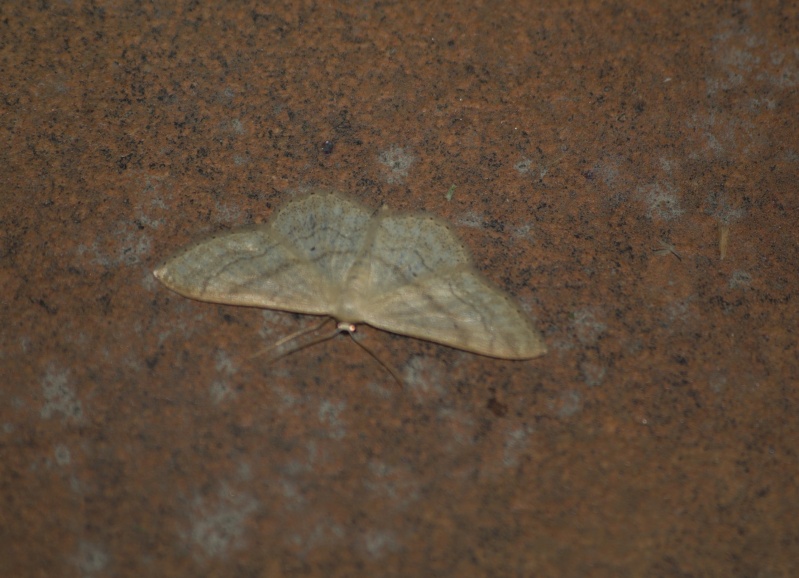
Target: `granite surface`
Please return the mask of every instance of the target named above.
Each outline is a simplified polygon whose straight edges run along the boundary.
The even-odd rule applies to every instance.
[[[799,577],[799,300],[799,190],[799,7],[791,2],[537,2],[245,2],[3,2],[0,17],[0,575],[17,577],[196,576]],[[312,188],[340,189],[368,206],[429,212],[453,223],[483,274],[516,298],[544,335],[550,352],[532,361],[501,361],[361,326],[361,339],[402,376],[402,385],[344,336],[269,363],[255,355],[275,340],[317,322],[309,316],[189,301],[167,290],[151,276],[157,263],[193,238],[266,219],[284,202]]]

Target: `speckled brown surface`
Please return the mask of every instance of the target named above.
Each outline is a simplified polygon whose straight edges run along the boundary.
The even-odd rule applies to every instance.
[[[5,2],[0,8],[0,123],[0,576],[370,576],[791,577],[799,575],[797,236],[799,149],[799,11],[788,2],[608,3],[590,1],[559,4],[525,2],[458,3],[436,10],[403,3],[257,3],[113,4]],[[454,223],[484,273],[522,302],[546,337],[550,353],[528,363],[498,361],[363,327],[364,340],[404,377],[404,389],[346,338],[334,339],[268,365],[254,355],[266,344],[313,321],[302,316],[193,302],[169,292],[152,278],[153,265],[188,241],[210,231],[268,219],[276,206],[311,186],[344,190],[369,206],[428,211]],[[726,258],[720,259],[719,234],[728,226]]]

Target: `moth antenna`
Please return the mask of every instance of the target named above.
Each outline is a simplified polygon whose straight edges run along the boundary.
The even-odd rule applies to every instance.
[[[337,325],[337,330],[343,332],[347,332],[355,343],[357,345],[361,348],[368,354],[391,375],[401,388],[404,388],[404,383],[398,375],[389,365],[384,362],[369,348],[355,337],[356,325],[342,322]]]
[[[320,324],[299,330],[280,339],[271,345],[250,356],[250,359],[262,356],[281,348],[284,344],[299,340],[304,336],[318,331],[333,318],[325,317]],[[289,348],[289,349],[269,358],[269,364],[283,357],[301,350],[305,348],[333,337],[341,331],[337,327],[332,333],[319,337],[315,337],[309,341]]]

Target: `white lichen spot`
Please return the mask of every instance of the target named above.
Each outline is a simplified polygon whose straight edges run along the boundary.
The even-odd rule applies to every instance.
[[[596,171],[604,183],[611,187],[615,187],[619,180],[621,173],[618,162],[614,161],[606,163],[602,163],[597,166]]]
[[[60,466],[65,466],[70,464],[71,460],[71,455],[69,449],[65,445],[59,444],[54,449],[54,455],[56,463]]]
[[[293,533],[286,536],[285,541],[290,544],[293,548],[299,550],[300,557],[305,557],[311,552],[318,549],[329,549],[340,543],[346,534],[345,530],[339,525],[328,519],[323,519],[302,534]]]
[[[550,410],[554,411],[557,417],[562,418],[567,418],[572,416],[579,412],[582,408],[582,396],[580,392],[575,390],[566,390],[559,393],[557,398],[548,401],[548,405]]]
[[[461,216],[458,220],[458,223],[460,226],[472,228],[481,229],[485,228],[485,220],[483,217],[472,211],[468,211]]]
[[[224,376],[222,379],[218,379],[213,382],[210,388],[210,394],[214,403],[219,403],[228,397],[233,393],[226,379],[236,373],[238,369],[225,351],[221,350],[217,350],[215,357],[215,367],[216,371]]]
[[[593,312],[588,309],[574,311],[573,318],[573,324],[576,336],[582,345],[593,345],[606,330],[607,325],[597,320]]]
[[[558,416],[562,418],[569,417],[576,414],[582,409],[583,401],[583,396],[579,391],[573,390],[562,392],[562,401],[561,406],[558,412]]]
[[[258,331],[259,336],[266,342],[271,342],[276,341],[277,337],[285,335],[289,329],[294,330],[296,322],[292,317],[286,315],[282,312],[277,312],[273,310],[263,309],[261,313],[263,324]]]
[[[123,265],[133,266],[139,263],[141,258],[151,253],[151,240],[148,234],[141,231],[133,230],[127,225],[120,225],[114,233],[110,235],[113,241],[94,242],[88,245],[80,245],[77,249],[77,255],[82,256],[87,255],[91,256],[90,263],[106,268],[113,268]]]
[[[530,159],[526,157],[514,164],[514,169],[521,175],[532,173],[537,170],[538,179],[543,180],[550,170],[553,167],[561,161],[566,154],[561,154],[560,156],[549,162],[541,162],[536,164]]]
[[[514,165],[514,169],[520,174],[525,174],[529,172],[532,166],[532,160],[528,158],[524,158],[518,162]]]
[[[325,400],[320,405],[318,411],[318,416],[321,422],[329,425],[328,436],[332,439],[342,439],[346,434],[346,430],[344,426],[344,422],[340,419],[340,415],[346,406],[344,402],[335,403]]]
[[[219,404],[232,395],[232,391],[230,387],[226,382],[220,381],[214,381],[209,388],[209,392],[212,402],[215,404]]]
[[[527,452],[531,431],[526,425],[512,430],[508,433],[504,441],[503,448],[503,454],[502,463],[505,468],[515,468],[519,463],[520,457]]]
[[[132,265],[138,264],[142,256],[147,256],[151,254],[151,239],[149,235],[139,232],[127,231],[122,233],[117,237],[122,241],[118,249],[116,262],[121,264]]]
[[[647,207],[647,216],[651,219],[660,219],[666,221],[674,219],[682,215],[684,212],[680,205],[679,199],[670,186],[663,187],[659,184],[655,184],[644,188],[643,193],[644,201]]]
[[[257,508],[257,502],[248,496],[223,486],[213,501],[199,498],[195,501],[194,510],[191,515],[191,529],[189,539],[200,550],[196,554],[201,558],[225,557],[230,549],[243,547],[243,537],[246,521]]]
[[[95,544],[81,541],[79,545],[77,554],[74,556],[73,561],[83,576],[92,576],[105,570],[108,566],[109,558],[108,554],[101,548]]]
[[[593,387],[600,385],[603,381],[607,372],[607,368],[601,365],[589,361],[585,361],[579,364],[580,371],[585,382],[588,386]]]
[[[244,134],[245,132],[244,125],[241,119],[235,118],[230,120],[228,126],[231,133],[238,135]]]
[[[663,307],[663,317],[669,326],[673,325],[676,321],[687,322],[691,319],[690,310],[691,303],[695,300],[695,296],[689,296],[683,299],[675,299]]]
[[[746,214],[745,209],[732,207],[725,193],[712,192],[707,197],[707,212],[715,217],[719,224],[726,225],[730,225],[742,219]]]
[[[69,384],[69,370],[57,370],[54,366],[50,366],[42,379],[41,384],[44,397],[46,401],[40,412],[41,418],[48,419],[56,413],[61,413],[65,419],[70,419],[74,421],[80,421],[84,417],[81,402],[76,399],[74,387]]]
[[[729,288],[732,289],[741,288],[745,288],[751,285],[752,279],[751,275],[747,272],[742,270],[737,270],[732,273],[729,282]]]
[[[514,228],[511,232],[512,235],[515,240],[519,240],[519,239],[527,241],[531,244],[535,244],[536,240],[533,231],[533,226],[529,223],[525,223]]]
[[[432,396],[440,396],[445,394],[445,390],[441,384],[443,380],[442,377],[446,372],[440,367],[434,359],[420,356],[413,356],[405,366],[402,381],[413,391],[417,398]]]
[[[395,508],[402,509],[419,499],[419,482],[411,471],[405,466],[392,466],[383,462],[370,462],[369,467],[371,477],[366,478],[363,483],[366,490],[388,500]]]
[[[218,220],[225,223],[237,221],[241,221],[244,216],[243,210],[237,205],[217,202],[216,205],[216,209]]]
[[[371,531],[366,533],[363,539],[363,546],[365,550],[371,558],[376,559],[382,558],[386,555],[400,551],[401,546],[393,532],[385,531]]]
[[[225,351],[221,350],[217,350],[215,357],[215,369],[219,372],[229,376],[236,374],[237,368]]]
[[[403,148],[393,145],[387,150],[379,153],[379,162],[388,170],[387,181],[390,184],[400,184],[404,181],[408,174],[409,170],[415,159],[414,156],[407,152]]]
[[[719,373],[715,373],[710,376],[709,380],[710,390],[716,394],[722,394],[726,390],[728,386],[727,379],[726,375]]]
[[[282,408],[287,409],[295,406],[301,399],[297,392],[294,390],[271,383],[274,380],[270,380],[270,383],[269,387],[272,392],[277,398]],[[273,372],[272,376],[289,377],[291,376],[288,372]]]
[[[279,483],[281,493],[284,499],[283,502],[285,508],[292,510],[299,510],[304,507],[305,507],[307,500],[302,491],[296,483],[286,480],[281,480]]]
[[[454,451],[467,445],[474,439],[476,426],[475,422],[471,414],[445,407],[437,409],[436,419],[447,432],[447,436],[441,440],[442,444],[442,448],[450,448]]]

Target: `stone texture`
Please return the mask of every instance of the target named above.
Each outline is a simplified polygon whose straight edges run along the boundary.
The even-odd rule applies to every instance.
[[[0,22],[0,185],[0,576],[756,576],[773,578],[799,575],[797,268],[799,12],[790,2],[588,2],[474,2],[435,8],[423,3],[54,3],[4,2]],[[192,302],[167,291],[152,278],[152,267],[187,241],[212,231],[264,220],[292,194],[313,187],[338,188],[374,207],[429,211],[454,223],[484,273],[528,308],[551,348],[545,357],[527,362],[502,362],[362,327],[362,338],[406,380],[401,390],[381,367],[345,338],[328,341],[268,365],[254,355],[269,343],[315,321],[301,316]],[[726,257],[720,260],[719,232],[728,230]]]

